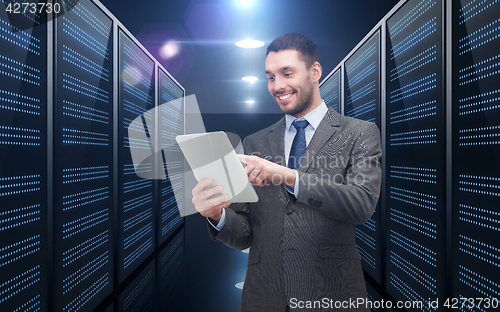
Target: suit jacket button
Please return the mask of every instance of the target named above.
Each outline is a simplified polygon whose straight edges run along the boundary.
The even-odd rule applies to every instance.
[[[288,214],[292,214],[293,213],[293,209],[289,208],[286,210],[287,215]]]

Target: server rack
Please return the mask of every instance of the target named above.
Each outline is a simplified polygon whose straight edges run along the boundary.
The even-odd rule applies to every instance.
[[[185,270],[183,269],[185,261],[184,254],[184,236],[181,232],[171,239],[169,244],[164,248],[157,259],[158,275],[157,284],[158,294],[158,302],[159,310],[170,311],[184,311],[185,305],[185,296],[183,290],[185,287]]]
[[[137,311],[155,311],[156,309],[154,297],[155,293],[154,291],[155,287],[156,272],[154,260],[148,264],[148,265],[118,297],[118,311],[122,312]]]
[[[184,171],[184,157],[180,149],[175,140],[175,136],[184,133],[184,105],[183,100],[185,91],[175,81],[168,73],[159,68],[158,71],[158,86],[159,96],[158,101],[160,108],[157,110],[159,118],[157,122],[159,126],[158,137],[160,141],[158,144],[162,151],[159,163],[161,170],[162,177],[159,188],[161,195],[161,201],[159,213],[158,239],[160,244],[164,242],[183,222],[180,212],[184,209],[183,177]]]
[[[407,1],[387,18],[386,91],[387,130],[386,169],[387,188],[386,201],[387,220],[386,281],[387,290],[396,300],[418,301],[423,303],[422,311],[430,311],[429,301],[435,298],[443,299],[445,295],[445,277],[444,273],[446,236],[445,231],[445,201],[446,179],[445,152],[446,138],[445,134],[444,75],[444,52],[443,21],[444,7],[442,2],[431,0]]]
[[[498,200],[500,193],[500,78],[500,3],[496,1],[449,1],[451,15],[449,26],[453,31],[450,37],[451,71],[450,87],[451,91],[451,156],[452,164],[451,179],[452,199],[451,204],[452,218],[451,271],[452,285],[449,298],[472,298],[462,310],[467,311],[477,310],[492,311],[499,307],[500,287],[500,215]],[[462,307],[462,302],[450,300],[450,305]],[[484,298],[482,303],[479,298]]]
[[[348,94],[351,90],[348,61],[358,54],[377,30],[381,27],[381,82],[380,123],[383,153],[382,162],[383,173],[381,201],[381,236],[387,240],[380,242],[382,253],[374,258],[381,262],[381,279],[363,262],[363,267],[370,283],[369,293],[375,292],[390,300],[419,301],[423,306],[402,307],[409,311],[444,311],[459,308],[463,311],[488,311],[497,308],[500,283],[498,234],[500,230],[498,205],[494,204],[499,186],[499,167],[498,132],[500,84],[498,78],[499,71],[500,3],[494,0],[474,1],[401,0],[320,84],[323,89],[334,72],[345,71],[341,86],[344,92],[341,110],[345,115],[356,113]],[[428,305],[437,298],[441,304],[436,309]],[[366,244],[367,237],[358,238],[358,245]],[[461,298],[475,298],[463,306]],[[359,115],[355,117],[367,120],[366,116]]]
[[[54,103],[53,152],[54,254],[54,283],[56,290],[54,310],[79,310],[83,305],[87,308],[94,307],[112,292],[113,284],[113,235],[112,231],[113,209],[113,76],[112,56],[113,36],[112,18],[90,1],[82,0],[76,5],[76,1],[66,1],[72,5],[72,10],[54,20]]]
[[[12,24],[5,10],[0,11],[0,78],[2,82],[0,89],[0,153],[1,157],[0,178],[0,269],[2,273],[0,283],[2,290],[0,297],[0,310],[35,309],[46,311],[48,293],[45,286],[47,282],[49,263],[47,257],[49,252],[48,209],[49,173],[47,169],[48,138],[47,119],[47,26],[39,14],[19,14],[16,23]]]
[[[381,118],[380,114],[381,100],[381,72],[380,68],[381,58],[380,48],[381,42],[380,28],[374,28],[367,37],[367,39],[362,41],[346,58],[344,65],[343,96],[344,102],[342,110],[344,115],[365,120],[376,124],[381,130]],[[381,283],[382,269],[381,256],[382,252],[381,235],[381,208],[379,200],[373,215],[365,224],[357,226],[356,231],[357,245],[362,261],[363,269],[367,272],[379,283]]]
[[[320,93],[323,100],[324,100],[326,105],[332,107],[336,111],[340,113],[341,111],[341,97],[342,99],[341,92],[341,67],[338,67],[331,72],[320,84]]]
[[[13,26],[5,11],[0,11],[0,56],[2,85],[0,89],[0,154],[2,158],[0,169],[1,194],[0,199],[0,284],[3,290],[0,296],[0,310],[4,311],[114,311],[123,307],[118,299],[122,290],[133,280],[139,269],[163,252],[163,267],[175,262],[175,267],[168,266],[169,276],[182,276],[183,267],[177,264],[183,253],[183,220],[171,212],[183,205],[183,198],[173,202],[168,193],[161,199],[172,204],[162,234],[156,220],[160,215],[159,185],[162,181],[132,179],[135,169],[131,166],[126,118],[132,119],[141,113],[145,120],[157,118],[149,109],[159,104],[157,81],[165,81],[176,108],[178,118],[168,124],[180,135],[184,130],[184,101],[185,90],[135,39],[117,19],[96,0],[68,0],[60,2],[64,11],[57,16],[19,15]],[[141,94],[133,83],[125,92],[125,62],[132,64],[135,57],[142,57],[136,65],[149,58],[149,88]],[[152,127],[143,129],[153,136],[163,130],[165,136],[172,136],[171,129],[162,129],[153,121]],[[174,287],[176,294],[163,294],[162,298],[170,303],[181,299],[182,289]],[[139,85],[147,87],[146,74],[129,71],[129,79],[138,78]],[[172,255],[160,250],[176,242],[176,252]],[[148,185],[148,192],[133,194],[145,190],[135,185],[125,188],[127,182]],[[150,213],[150,217],[139,220],[134,210]],[[148,169],[152,171],[160,168],[156,161]],[[125,110],[125,99],[130,101],[129,110]],[[126,55],[124,41],[132,52]],[[165,171],[164,180],[171,180],[170,174]],[[182,179],[176,178],[176,187],[182,184]],[[150,198],[137,198],[148,193]],[[139,205],[149,202],[149,208]]]
[[[156,105],[155,94],[155,61],[146,53],[127,35],[123,31],[119,30],[118,44],[120,49],[119,54],[119,69],[120,75],[119,98],[119,128],[118,135],[120,147],[119,158],[119,207],[118,216],[119,224],[118,239],[120,243],[118,256],[119,262],[119,283],[155,250],[155,224],[156,212],[154,208],[157,200],[157,190],[153,181],[149,179],[143,179],[136,175],[136,170],[129,149],[133,148],[149,150],[153,153],[153,142],[136,138],[131,135],[132,131],[141,133],[145,132],[148,138],[154,137],[156,133],[153,111]],[[139,170],[153,175],[156,169],[154,160],[150,158],[149,162],[142,163]],[[143,119],[143,125],[131,124],[138,115]]]

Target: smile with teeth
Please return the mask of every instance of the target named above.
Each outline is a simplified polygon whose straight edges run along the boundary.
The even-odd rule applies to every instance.
[[[289,98],[289,97],[293,95],[293,93],[287,93],[289,94],[279,95],[278,94],[278,98],[281,100],[285,100]]]

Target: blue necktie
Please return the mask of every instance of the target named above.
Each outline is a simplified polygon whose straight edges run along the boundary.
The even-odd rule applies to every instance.
[[[291,148],[288,163],[288,167],[292,169],[298,168],[301,158],[306,150],[306,146],[305,129],[309,123],[307,120],[300,120],[300,121],[296,119],[292,124],[296,129],[297,132],[294,138]]]

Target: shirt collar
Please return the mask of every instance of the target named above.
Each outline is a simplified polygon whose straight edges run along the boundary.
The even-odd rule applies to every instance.
[[[324,116],[328,110],[328,109],[324,101],[322,99],[322,103],[316,108],[303,117],[299,118],[299,120],[303,120],[303,119],[307,120],[314,130],[318,127]],[[297,118],[291,115],[287,114],[285,114],[285,130],[290,131],[292,124]]]

